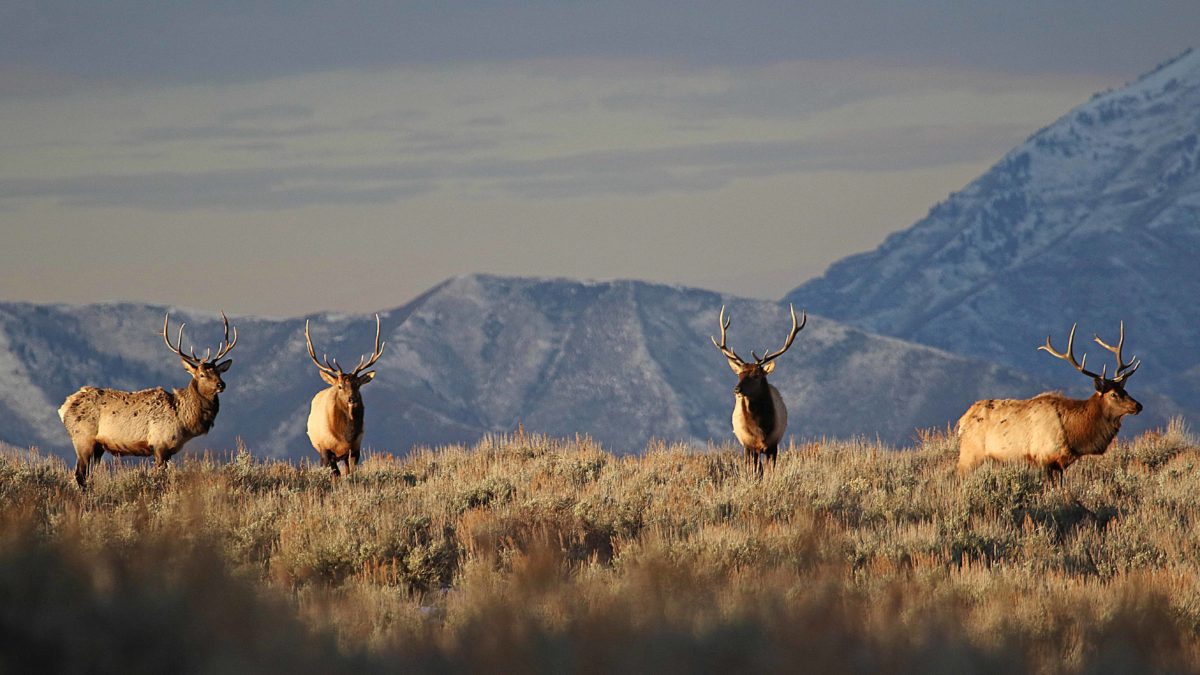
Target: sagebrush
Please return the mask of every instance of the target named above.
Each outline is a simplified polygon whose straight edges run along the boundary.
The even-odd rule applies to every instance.
[[[912,449],[894,450],[866,440],[821,442],[788,448],[761,481],[743,469],[740,450],[654,444],[639,456],[613,456],[586,439],[562,441],[529,435],[488,438],[471,448],[422,449],[402,459],[375,452],[352,477],[334,480],[317,464],[262,461],[243,448],[231,457],[186,453],[178,466],[162,470],[135,462],[101,465],[89,493],[74,488],[61,461],[25,451],[0,456],[0,671],[134,672],[247,670],[258,672],[475,671],[498,672],[720,671],[903,672],[1037,671],[1042,672],[1196,672],[1200,663],[1200,542],[1194,533],[1200,514],[1200,448],[1180,421],[1076,464],[1061,488],[1048,486],[1039,472],[1019,466],[987,466],[960,479],[954,472],[957,444],[944,433],[924,432]]]

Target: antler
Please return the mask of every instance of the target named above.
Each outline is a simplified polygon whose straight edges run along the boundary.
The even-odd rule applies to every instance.
[[[224,337],[215,356],[211,356],[211,348],[206,349],[205,357],[202,359],[196,355],[194,347],[189,349],[190,354],[183,354],[182,349],[182,340],[185,323],[181,323],[178,330],[176,344],[172,345],[169,339],[169,313],[164,316],[164,327],[162,333],[165,342],[169,349],[183,360],[196,367],[202,363],[213,363],[224,357],[237,343],[237,328],[233,330],[234,336],[232,341],[229,340],[229,333],[230,329],[227,317],[221,312],[224,324]]]
[[[309,321],[306,319],[305,333],[307,348],[309,354],[314,363],[319,369],[328,374],[335,376],[342,374],[340,367],[335,368],[335,366],[330,364],[327,354],[323,354],[324,364],[317,360],[314,348],[311,339],[309,328]],[[334,363],[336,366],[336,359]]]
[[[1093,372],[1086,370],[1086,353],[1084,356],[1082,362],[1077,362],[1073,354],[1073,342],[1077,324],[1073,324],[1070,334],[1068,344],[1067,354],[1059,353],[1052,347],[1050,338],[1048,335],[1045,345],[1038,347],[1039,350],[1043,350],[1057,358],[1069,361],[1078,371],[1085,375],[1094,379],[1099,378],[1104,380],[1104,375],[1099,375]]]
[[[714,336],[709,336],[713,343],[724,355],[729,360],[735,362],[739,365],[744,365],[747,363],[731,349],[726,346],[726,340],[727,330],[732,319],[725,319],[725,307],[723,304],[719,316],[719,321],[721,328],[721,342],[718,344]]]
[[[352,375],[357,375],[363,370],[372,366],[379,359],[387,342],[380,343],[380,323],[379,314],[375,315],[377,326],[374,348],[372,355],[368,361],[364,363],[364,356],[360,355],[360,359],[359,363],[352,372]]]
[[[182,352],[182,339],[185,323],[181,323],[178,330],[177,341],[177,345],[172,345],[169,339],[169,312],[164,316],[164,326],[162,334],[165,343],[171,351],[180,357],[184,361],[193,366],[198,366],[201,362],[196,356],[193,349],[190,356],[186,355]]]
[[[792,321],[792,327],[783,347],[777,351],[765,353],[763,357],[758,357],[756,352],[751,352],[757,365],[762,365],[779,357],[791,347],[797,334],[805,327],[807,320],[807,315],[803,312],[803,320],[798,320],[794,310],[794,306],[789,305]],[[718,345],[715,337],[709,336],[713,343],[728,359],[742,365],[748,363],[726,346],[726,333],[731,320],[724,317],[725,308],[723,304],[719,319],[721,327],[721,341]]]
[[[789,305],[792,322],[792,327],[783,347],[778,351],[771,353],[767,353],[760,359],[754,351],[751,352],[759,365],[764,364],[777,358],[787,351],[791,346],[798,333],[805,327],[807,320],[806,312],[802,310],[803,318],[798,324],[796,315],[794,310],[794,306]]]
[[[331,360],[326,353],[322,355],[324,363],[318,361],[315,352],[311,339],[309,329],[309,321],[306,320],[305,333],[307,347],[310,357],[319,369],[333,376],[337,376],[346,374],[342,369],[335,358]],[[386,343],[380,341],[381,328],[379,315],[376,314],[377,327],[374,350],[368,361],[365,356],[361,355],[358,365],[351,372],[351,376],[356,376],[363,370],[372,366],[381,356]]]
[[[1116,347],[1111,346],[1106,343],[1097,335],[1094,336],[1095,342],[1114,354],[1117,360],[1117,368],[1111,381],[1115,383],[1121,383],[1136,371],[1140,366],[1140,362],[1136,356],[1128,363],[1124,362],[1122,355],[1122,351],[1124,339],[1124,329],[1123,320],[1120,323],[1120,335],[1118,343]],[[1102,373],[1106,376],[1106,366]]]
[[[211,361],[216,362],[223,358],[233,349],[237,342],[238,338],[237,327],[233,328],[233,341],[229,340],[230,327],[227,317],[222,310],[221,315],[223,320],[224,330],[223,340],[218,348],[216,355],[212,357]],[[206,361],[209,361],[206,350]]]

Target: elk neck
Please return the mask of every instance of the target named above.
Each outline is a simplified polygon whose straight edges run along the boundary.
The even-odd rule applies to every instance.
[[[218,394],[214,393],[210,399],[200,392],[197,381],[193,379],[186,388],[173,390],[173,399],[180,425],[192,436],[204,435],[210,430],[214,423],[219,410],[219,403]]]
[[[759,428],[764,438],[770,435],[776,424],[776,412],[770,385],[763,381],[761,388],[754,391],[748,396],[744,393],[738,393],[739,397],[744,400],[750,417]]]
[[[1121,415],[1113,416],[1106,410],[1102,394],[1097,393],[1084,400],[1064,399],[1060,402],[1065,439],[1072,453],[1077,455],[1102,454],[1119,431],[1121,423]]]
[[[351,432],[350,438],[356,437],[362,434],[364,423],[364,406],[360,397],[357,401],[350,401],[345,404],[346,414],[348,419]]]
[[[364,406],[360,397],[355,400],[347,400],[338,395],[337,387],[330,387],[331,393],[330,424],[331,428],[339,430],[344,429],[348,432],[345,436],[352,438],[361,433],[364,425]]]

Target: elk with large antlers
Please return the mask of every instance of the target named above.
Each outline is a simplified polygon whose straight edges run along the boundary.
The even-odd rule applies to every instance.
[[[1115,348],[1096,336],[1094,341],[1116,356],[1117,366],[1112,378],[1107,378],[1107,365],[1099,375],[1086,369],[1086,354],[1080,362],[1074,358],[1073,347],[1076,325],[1072,326],[1065,355],[1053,349],[1049,336],[1039,349],[1068,362],[1079,372],[1093,380],[1095,393],[1086,400],[1069,399],[1057,393],[1045,393],[1028,400],[981,400],[972,405],[956,424],[960,442],[959,473],[971,470],[987,459],[1004,462],[1022,461],[1044,468],[1049,481],[1061,483],[1063,470],[1084,455],[1103,454],[1117,434],[1124,416],[1141,412],[1143,406],[1125,392],[1124,383],[1141,366],[1136,357],[1127,363],[1123,358],[1124,326],[1121,322],[1119,340]]]
[[[375,377],[376,371],[362,372],[375,364],[382,354],[386,343],[380,343],[380,319],[376,313],[376,332],[374,350],[370,357],[361,356],[357,366],[348,373],[343,371],[335,358],[331,360],[323,354],[324,362],[318,361],[306,320],[305,335],[308,352],[324,381],[331,386],[313,396],[307,427],[307,433],[314,448],[320,456],[323,463],[330,467],[334,476],[340,476],[338,462],[346,460],[348,474],[353,472],[359,459],[364,426],[364,408],[359,388]]]
[[[731,319],[726,319],[723,305],[719,317],[721,332],[720,344],[711,336],[712,342],[726,358],[729,366],[738,377],[738,384],[734,387],[735,401],[732,418],[733,431],[744,449],[746,463],[761,477],[763,473],[764,457],[775,465],[779,445],[787,426],[787,411],[779,392],[766,378],[775,368],[775,360],[791,347],[797,335],[806,325],[806,312],[798,322],[794,307],[790,307],[792,327],[782,348],[777,351],[765,353],[760,359],[752,350],[753,362],[746,362],[725,344]]]
[[[207,433],[213,425],[219,409],[218,394],[226,388],[221,376],[232,364],[232,359],[217,363],[237,345],[237,331],[234,327],[232,341],[228,321],[223,312],[224,337],[215,354],[209,349],[201,360],[192,348],[188,355],[182,352],[183,324],[179,326],[176,345],[169,341],[169,314],[164,318],[163,339],[169,349],[180,358],[182,365],[193,377],[187,387],[170,391],[160,388],[131,392],[85,386],[67,398],[58,412],[71,438],[77,457],[75,478],[81,488],[85,488],[90,465],[100,461],[105,451],[118,455],[154,456],[157,466],[163,466],[190,439]]]

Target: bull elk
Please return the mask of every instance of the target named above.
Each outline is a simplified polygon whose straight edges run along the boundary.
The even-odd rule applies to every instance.
[[[1112,378],[1107,378],[1107,365],[1099,375],[1086,369],[1086,354],[1080,362],[1074,358],[1073,347],[1076,325],[1071,328],[1066,354],[1055,351],[1048,336],[1045,345],[1037,348],[1068,362],[1078,371],[1093,380],[1095,391],[1090,398],[1082,400],[1068,398],[1058,393],[1048,392],[1026,400],[982,400],[973,404],[959,420],[956,427],[960,442],[959,473],[970,471],[986,459],[1004,462],[1023,461],[1043,468],[1049,481],[1061,483],[1063,471],[1084,455],[1103,454],[1117,434],[1124,416],[1141,412],[1143,406],[1127,394],[1124,388],[1125,382],[1141,366],[1137,358],[1127,362],[1123,359],[1124,326],[1121,322],[1119,341],[1115,347],[1094,336],[1095,342],[1115,355],[1117,367]]]
[[[361,356],[357,366],[348,373],[343,371],[336,359],[331,360],[323,354],[324,363],[318,362],[306,320],[305,333],[308,352],[322,379],[331,386],[313,396],[307,426],[307,434],[322,463],[330,467],[334,476],[340,476],[338,461],[346,460],[348,475],[353,472],[360,457],[360,448],[364,427],[364,408],[359,388],[375,377],[376,371],[362,372],[375,364],[382,354],[386,343],[380,343],[380,320],[376,313],[376,332],[374,350],[370,357]]]
[[[743,446],[745,462],[761,477],[764,469],[764,457],[775,465],[779,445],[787,426],[787,411],[778,390],[765,379],[775,368],[775,360],[791,347],[797,334],[806,326],[807,316],[798,322],[794,307],[790,307],[792,327],[782,348],[774,352],[765,352],[762,358],[752,351],[753,363],[745,361],[726,345],[727,333],[732,318],[726,318],[723,305],[719,317],[721,332],[720,344],[715,337],[710,336],[713,343],[726,358],[729,366],[739,378],[734,390],[735,398],[732,420],[734,434]]]
[[[236,327],[231,341],[229,323],[223,312],[224,336],[214,355],[209,349],[202,360],[192,347],[188,355],[181,350],[185,323],[179,326],[176,345],[169,341],[169,314],[165,316],[162,336],[168,348],[176,355],[193,379],[185,388],[168,391],[160,387],[132,392],[86,386],[69,396],[59,410],[59,415],[71,438],[77,457],[75,478],[81,488],[85,488],[90,465],[100,462],[105,451],[115,455],[154,456],[157,466],[162,467],[189,439],[206,434],[214,424],[219,408],[218,394],[226,388],[221,376],[232,364],[232,359],[217,363],[233,349],[237,342]]]

